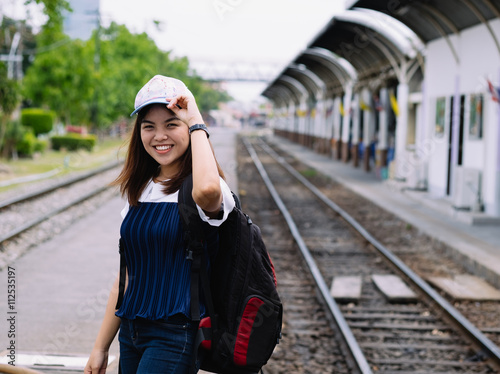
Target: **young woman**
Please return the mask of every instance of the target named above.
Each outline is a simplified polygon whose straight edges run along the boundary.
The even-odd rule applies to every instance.
[[[193,174],[193,185],[192,196],[197,205],[200,217],[214,228],[224,222],[235,203],[214,155],[206,128],[193,96],[182,82],[173,78],[156,75],[137,94],[133,114],[137,115],[124,167],[114,184],[119,185],[122,193],[128,200],[122,212],[123,221],[120,231],[127,270],[127,283],[122,305],[116,310],[118,294],[118,278],[110,294],[103,322],[84,372],[88,374],[105,373],[110,345],[119,329],[120,357],[121,373],[185,373],[189,371],[197,325],[190,320],[190,262],[186,259],[184,237],[177,206],[178,189],[187,175]],[[217,237],[215,228],[206,249],[209,254],[217,248]],[[205,308],[200,299],[200,310],[203,315]]]

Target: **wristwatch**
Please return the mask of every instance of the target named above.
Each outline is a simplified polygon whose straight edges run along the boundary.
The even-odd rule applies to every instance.
[[[210,135],[209,133],[206,125],[204,124],[196,124],[190,127],[189,128],[189,135],[190,133],[190,136],[193,131],[202,130],[206,132],[207,136],[208,139]]]

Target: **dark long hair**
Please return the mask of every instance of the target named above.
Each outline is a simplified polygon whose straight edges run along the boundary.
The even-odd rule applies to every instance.
[[[138,112],[134,127],[130,137],[128,149],[123,168],[119,175],[111,184],[114,185],[119,185],[122,196],[126,196],[130,205],[137,206],[141,195],[150,180],[157,177],[160,172],[159,164],[153,157],[149,155],[145,149],[141,139],[141,123],[154,104],[145,107]],[[182,183],[187,176],[192,173],[192,162],[191,141],[186,151],[178,161],[180,166],[178,173],[169,180],[161,183],[164,187],[163,191],[166,195],[178,191]],[[216,159],[218,171],[220,176],[225,179],[224,173]]]

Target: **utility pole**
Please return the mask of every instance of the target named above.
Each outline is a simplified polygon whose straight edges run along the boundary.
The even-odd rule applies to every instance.
[[[98,78],[100,70],[100,41],[101,23],[99,9],[95,11],[97,27],[95,32],[95,36],[94,67],[94,78]],[[94,92],[91,113],[91,120],[94,130],[98,129],[98,112],[99,84],[96,82],[94,88]],[[95,79],[97,82],[100,79]]]
[[[22,79],[19,72],[23,70],[18,68],[15,69],[15,64],[21,64],[23,59],[22,55],[17,53],[21,38],[21,34],[18,30],[14,36],[11,45],[10,51],[8,55],[0,55],[0,61],[7,61],[8,67],[8,79],[15,79],[13,78]],[[16,74],[13,73],[16,72]]]

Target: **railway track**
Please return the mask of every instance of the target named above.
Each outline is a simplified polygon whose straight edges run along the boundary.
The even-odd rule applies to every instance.
[[[279,210],[274,203],[248,154],[241,144],[238,153],[238,179],[240,188],[239,193],[243,208],[260,227],[273,261],[278,278],[278,289],[285,308],[283,327],[283,336],[272,357],[264,369],[264,374],[283,373],[324,373],[333,372],[341,374],[351,373],[350,364],[345,356],[346,348],[334,337],[340,333],[330,319],[326,306],[318,297],[314,279],[303,262],[298,248]]]
[[[361,228],[361,234],[352,228],[353,220],[344,211],[343,218],[339,218],[339,210],[335,211],[322,199],[301,183],[283,167],[283,158],[275,155],[276,159],[269,155],[274,153],[259,141],[252,140],[252,144],[246,144],[254,162],[261,163],[272,184],[269,188],[277,194],[281,212],[291,220],[295,237],[307,262],[312,264],[314,277],[320,282],[319,290],[330,314],[339,321],[335,330],[347,333],[347,338],[337,344],[341,348],[349,345],[350,357],[344,359],[345,364],[352,372],[414,373],[495,373],[499,361],[498,348],[445,300],[368,233]],[[406,303],[390,302],[374,285],[374,276],[391,275],[401,275],[415,292],[415,300]],[[358,301],[337,304],[330,296],[326,285],[331,285],[333,278],[344,275],[358,275],[362,281],[362,294]],[[288,372],[278,369],[287,362],[278,354],[270,364],[271,372]],[[303,372],[341,372],[332,366],[325,365],[320,371],[298,371]],[[281,265],[285,275],[291,265],[285,262]],[[285,300],[285,316],[289,306]],[[294,317],[290,317],[290,326],[294,324]],[[286,341],[288,324],[284,328]],[[281,241],[288,236],[280,235]],[[265,206],[270,204],[268,196]],[[299,272],[292,271],[292,277]],[[259,215],[258,210],[251,214]]]
[[[52,192],[55,190],[70,186],[115,168],[119,166],[122,162],[114,162],[96,169],[85,172],[71,177],[55,183],[33,191],[15,195],[0,201],[0,210],[6,208],[25,202],[35,198],[39,198],[42,196]]]
[[[496,276],[485,271],[468,258],[459,254],[445,244],[426,235],[376,204],[358,195],[348,188],[311,168],[297,159],[290,156],[279,143],[273,142],[273,148],[297,170],[304,174],[323,194],[336,203],[375,237],[378,242],[388,249],[422,279],[434,279],[438,277],[449,279],[460,277],[484,278],[498,289],[500,285]],[[491,285],[487,296],[470,298],[451,295],[440,290],[441,296],[451,304],[496,345],[500,345],[500,304],[499,300],[490,299]]]
[[[75,211],[90,211],[98,205],[100,200],[110,192],[109,184],[116,176],[121,163],[117,162],[79,175],[68,178],[35,191],[19,195],[0,201],[0,220],[2,224],[0,228],[0,269],[8,262],[12,261],[31,247],[57,234],[65,227],[83,214]],[[45,224],[55,219],[59,218],[60,223],[50,226]]]
[[[410,269],[398,270],[388,262],[393,256],[378,239],[368,240],[369,233],[357,233],[347,221],[355,221],[346,215],[339,219],[339,212],[331,209],[330,204],[302,184],[282,165],[286,155],[277,155],[259,139],[253,139],[246,144],[254,160],[248,154],[243,144],[238,144],[240,194],[244,208],[260,226],[277,270],[279,290],[285,306],[283,339],[264,371],[266,373],[383,373],[391,374],[474,373],[498,373],[498,347],[488,339],[463,316],[453,323],[456,316],[461,316],[447,301],[431,290],[419,289],[421,281]],[[82,206],[73,197],[81,198],[90,191],[103,189],[114,177],[117,170],[109,170],[86,180],[37,197],[33,196],[27,201],[18,201],[0,209],[0,220],[4,229],[6,222],[15,227],[15,219],[33,220],[47,201],[56,201],[63,206]],[[374,285],[373,275],[399,274],[410,284],[418,297],[410,302],[389,302]],[[358,300],[345,302],[331,299],[328,288],[335,277],[356,274],[362,278],[362,295]],[[277,207],[253,163],[261,164],[282,206]],[[19,233],[1,242],[2,249],[30,233],[31,229],[23,234]],[[493,340],[498,338],[498,329],[493,327],[485,329]],[[286,216],[293,227],[292,235],[282,216]],[[381,247],[388,251],[380,257]],[[94,208],[99,202],[93,201],[89,203]],[[495,307],[499,305],[490,303],[487,308]],[[64,202],[67,189],[71,190]],[[45,211],[43,215],[55,216]],[[59,207],[48,210],[63,210]],[[310,272],[307,263],[314,269]]]

